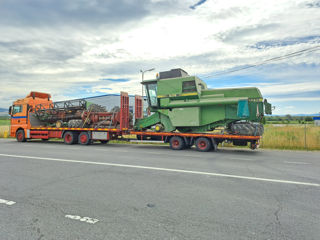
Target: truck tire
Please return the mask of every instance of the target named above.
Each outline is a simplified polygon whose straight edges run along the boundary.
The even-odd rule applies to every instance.
[[[195,144],[197,151],[206,152],[211,150],[212,148],[212,143],[210,139],[203,137],[201,137],[196,139]]]
[[[84,131],[86,132],[81,132],[78,137],[78,143],[82,145],[89,145],[91,142],[90,136],[89,136],[88,132]]]
[[[68,123],[68,127],[71,128],[78,128],[82,127],[83,123],[82,120],[78,119],[72,119],[74,120],[69,120]]]
[[[18,142],[26,142],[26,140],[24,130],[21,129],[17,131],[16,134],[16,138]]]
[[[240,135],[257,136],[262,136],[264,131],[264,126],[260,123],[246,122],[244,123],[233,123],[231,126],[231,132],[234,134]]]
[[[103,144],[107,144],[109,140],[100,140],[100,143]]]
[[[78,138],[77,140],[78,135],[76,133],[69,131],[67,131],[64,135],[64,143],[69,145],[77,143],[77,142]]]
[[[178,136],[173,136],[172,138],[171,136],[170,143],[170,148],[174,150],[181,150],[185,148],[185,143],[183,138]]]

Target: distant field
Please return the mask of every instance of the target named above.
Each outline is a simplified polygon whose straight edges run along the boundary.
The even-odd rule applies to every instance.
[[[10,124],[10,120],[8,119],[0,119],[0,126],[6,125],[5,126],[11,125]]]

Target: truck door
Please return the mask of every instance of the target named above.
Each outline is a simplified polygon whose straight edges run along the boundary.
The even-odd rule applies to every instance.
[[[13,105],[11,111],[11,126],[13,127],[17,127],[19,126],[23,128],[26,128],[27,122],[27,104],[16,104],[18,105]]]

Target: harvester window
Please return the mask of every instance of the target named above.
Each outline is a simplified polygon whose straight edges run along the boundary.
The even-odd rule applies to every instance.
[[[12,107],[14,108],[13,109],[12,114],[14,114],[22,112],[22,105],[16,105]]]
[[[157,84],[148,84],[146,89],[147,89],[147,93],[149,100],[149,104],[152,106],[156,107],[157,105]]]
[[[185,93],[192,92],[196,92],[197,90],[196,91],[196,86],[195,81],[184,81],[182,84],[182,92]]]

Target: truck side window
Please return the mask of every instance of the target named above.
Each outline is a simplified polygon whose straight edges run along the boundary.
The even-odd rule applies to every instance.
[[[196,85],[194,80],[192,81],[184,81],[182,84],[182,92],[185,93],[191,92],[195,92],[197,91],[196,89]]]
[[[13,109],[12,113],[14,116],[14,114],[22,112],[22,105],[17,105],[13,106]]]

